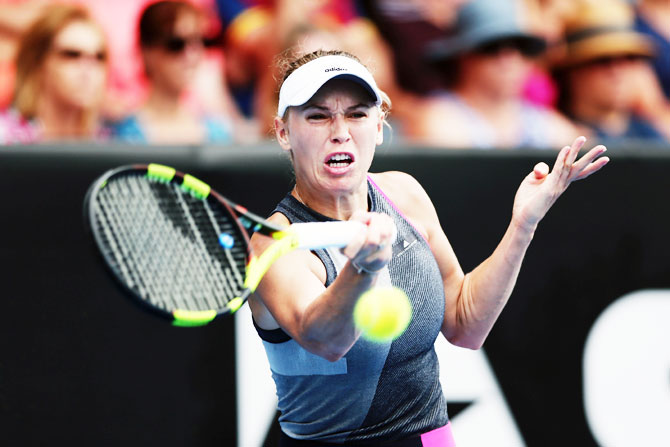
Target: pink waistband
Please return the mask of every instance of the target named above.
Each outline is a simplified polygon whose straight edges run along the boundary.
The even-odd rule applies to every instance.
[[[421,441],[423,447],[456,447],[451,428],[450,422],[444,426],[421,435]]]

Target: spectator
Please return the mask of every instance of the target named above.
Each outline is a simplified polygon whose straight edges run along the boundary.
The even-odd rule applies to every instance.
[[[582,132],[610,141],[628,138],[664,139],[651,121],[644,118],[635,108],[641,97],[659,97],[660,88],[654,79],[642,75],[650,57],[654,56],[654,48],[649,38],[633,30],[634,12],[630,4],[622,0],[604,0],[596,2],[584,0],[580,2],[574,14],[566,20],[564,42],[555,52],[554,70],[560,92],[559,107],[565,114],[581,127]]]
[[[444,81],[422,57],[423,51],[428,42],[441,38],[452,29],[459,9],[470,0],[359,0],[362,9],[377,27],[384,39],[390,46],[393,56],[394,71],[399,87],[405,91],[420,97],[445,86]],[[390,94],[396,104],[398,99],[396,95]]]
[[[104,105],[104,113],[108,119],[117,121],[134,112],[145,100],[149,87],[145,76],[141,52],[137,45],[136,32],[140,15],[145,8],[157,0],[77,0],[88,7],[106,31],[109,39],[109,50],[110,60],[108,90]],[[235,137],[245,141],[256,141],[258,131],[249,126],[235,106],[224,76],[225,56],[219,47],[206,52],[203,62],[199,64],[195,78],[187,87],[184,100],[194,113],[218,116],[225,120],[229,119],[235,122]],[[221,31],[214,0],[189,0],[203,12],[206,36],[213,44]]]
[[[450,86],[449,90],[435,92],[424,108],[428,111],[416,137],[425,143],[442,147],[473,148],[510,148],[522,146],[541,147],[552,147],[562,144],[558,142],[577,136],[575,128],[564,118],[554,111],[531,104],[523,98],[524,84],[534,63],[533,58],[541,54],[545,47],[545,40],[525,30],[522,15],[521,4],[512,0],[473,0],[461,8],[456,24],[456,34],[433,42],[427,47],[427,57],[436,63]]]
[[[59,4],[54,4],[45,8],[42,14],[26,31],[19,44],[16,57],[16,79],[12,107],[0,116],[0,143],[25,143],[41,141],[105,138],[107,131],[100,121],[100,109],[105,90],[107,75],[107,51],[105,37],[99,25],[94,21],[86,10],[78,6]]]
[[[135,40],[135,30],[137,21],[142,10],[155,0],[77,0],[78,3],[87,9],[106,34],[108,57],[108,73],[107,92],[103,106],[103,115],[109,119],[118,120],[137,108],[146,94],[147,87],[143,74],[142,62]],[[53,0],[6,0],[0,3],[0,109],[7,107],[11,102],[15,74],[14,59],[15,50],[21,35],[41,13],[42,8],[50,4]],[[239,112],[234,108],[230,94],[225,88],[223,77],[223,52],[210,51],[198,74],[194,87],[188,94],[189,105],[199,110],[206,110],[228,116],[238,117]],[[214,0],[191,0],[208,13],[208,27],[212,35],[221,30],[216,16]]]
[[[386,79],[380,77],[379,73],[374,73],[380,84],[393,100],[393,112],[389,119],[393,127],[393,134],[411,142],[420,134],[429,116],[425,116],[428,110],[425,106],[426,96],[434,91],[447,88],[444,78],[422,55],[427,43],[442,37],[452,32],[460,7],[472,0],[359,0],[357,3],[364,15],[368,17],[377,28],[387,47],[388,57]]]
[[[200,10],[190,3],[179,1],[160,1],[150,5],[142,12],[139,22],[139,44],[142,56],[144,69],[149,85],[148,97],[136,112],[117,123],[114,127],[115,136],[121,140],[136,143],[171,144],[226,143],[232,141],[232,127],[228,121],[205,114],[199,114],[186,104],[185,97],[189,86],[193,83],[199,67],[203,60],[207,42],[204,36],[204,18]]]

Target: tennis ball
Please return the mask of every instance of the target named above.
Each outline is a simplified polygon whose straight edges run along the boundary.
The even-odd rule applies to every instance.
[[[411,319],[412,311],[411,304],[405,292],[397,287],[381,287],[371,289],[361,295],[354,308],[353,317],[356,327],[362,331],[361,335],[368,340],[376,342],[387,342],[398,338],[406,329]]]

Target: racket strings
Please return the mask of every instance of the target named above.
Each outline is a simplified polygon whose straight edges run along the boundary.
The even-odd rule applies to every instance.
[[[242,237],[232,216],[220,206],[210,206],[209,201],[195,198],[183,192],[178,185],[160,183],[136,174],[115,178],[99,191],[97,204],[97,223],[107,246],[108,257],[114,260],[114,268],[125,283],[141,297],[155,306],[168,310],[177,309],[197,310],[220,309],[225,307],[225,303],[236,296],[242,287],[243,277],[241,273],[246,263],[246,244],[235,244],[231,249],[225,249],[217,242],[221,233],[226,232],[238,240]]]
[[[129,228],[127,233],[116,231],[116,230],[123,227],[123,222],[134,220],[128,216],[130,210],[124,208],[114,207],[113,204],[119,202],[123,192],[111,189],[100,197],[101,201],[98,208],[100,212],[99,217],[99,225],[106,239],[108,251],[116,262],[116,266],[120,273],[127,283],[138,290],[142,296],[146,295],[146,290],[147,286],[143,280],[143,275],[139,274],[140,270],[140,266],[136,259],[129,250],[132,245],[128,241],[135,239],[132,234],[133,228]]]
[[[171,308],[180,304],[178,297],[173,290],[161,290],[166,278],[173,277],[179,268],[180,258],[166,256],[166,245],[175,242],[172,234],[165,232],[164,223],[159,219],[153,218],[155,204],[148,200],[145,194],[140,193],[141,185],[135,184],[130,176],[126,181],[117,181],[105,188],[104,193],[100,194],[100,202],[109,219],[105,227],[105,233],[113,235],[119,250],[111,252],[127,285],[146,300],[162,308]],[[164,233],[164,239],[160,245],[152,240],[151,232],[142,232],[146,228],[152,228],[156,234]],[[161,302],[156,302],[156,297],[161,297]]]
[[[231,250],[227,248],[221,252],[225,255],[227,260],[230,265],[237,265],[238,268],[229,269],[225,269],[224,272],[230,283],[237,284],[243,288],[244,278],[240,272],[244,271],[246,264],[246,259],[244,259],[244,263],[240,266],[239,259],[241,258],[235,259]],[[237,231],[237,228],[234,228],[229,219],[217,219],[211,207],[205,206],[204,208],[207,214],[207,216],[217,236],[217,243],[221,244],[218,240],[218,236],[225,234],[229,234],[233,231]],[[225,223],[225,232],[219,223],[221,221]]]
[[[221,263],[221,258],[213,263],[210,256],[214,251],[221,252],[225,251],[218,243],[218,234],[211,225],[206,225],[209,220],[206,212],[207,202],[203,201],[192,201],[190,196],[177,193],[175,195],[182,209],[184,217],[188,224],[192,236],[202,250],[192,250],[186,251],[182,245],[182,256],[188,260],[186,267],[188,278],[196,282],[189,281],[184,283],[184,288],[190,287],[189,293],[197,299],[203,298],[206,300],[197,302],[197,309],[206,309],[219,308],[223,303],[219,301],[210,302],[207,298],[225,296],[227,301],[233,298],[234,291],[219,273],[221,271],[231,270],[227,262]],[[197,294],[193,287],[200,283],[205,289],[202,294]],[[206,281],[208,277],[212,281]]]

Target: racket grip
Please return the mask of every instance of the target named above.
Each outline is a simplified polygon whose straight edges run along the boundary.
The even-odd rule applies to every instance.
[[[331,222],[305,223],[292,224],[288,230],[298,237],[298,248],[310,250],[319,249],[330,247],[345,247],[356,235],[365,230],[365,225],[357,221],[335,221]]]

